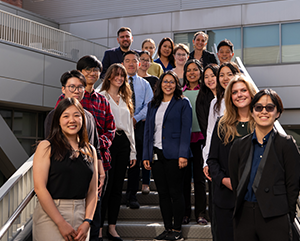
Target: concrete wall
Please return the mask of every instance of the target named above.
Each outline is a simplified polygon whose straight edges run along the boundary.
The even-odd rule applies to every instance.
[[[48,110],[53,108],[59,95],[61,94],[61,86],[59,81],[62,74],[66,71],[71,70],[76,68],[75,62],[70,61],[22,48],[0,42],[0,50],[2,58],[0,60],[0,81],[1,85],[0,92],[0,103],[8,103],[13,106],[23,105],[21,107],[35,108]]]

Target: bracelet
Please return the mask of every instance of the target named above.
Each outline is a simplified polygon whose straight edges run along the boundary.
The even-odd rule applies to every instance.
[[[90,219],[84,219],[83,222],[88,222],[89,224],[90,226],[92,222],[92,220]]]

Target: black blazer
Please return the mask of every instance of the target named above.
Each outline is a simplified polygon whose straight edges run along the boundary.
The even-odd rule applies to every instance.
[[[123,53],[120,48],[121,47],[117,47],[117,48],[110,49],[105,51],[104,56],[102,62],[103,66],[103,70],[101,73],[100,77],[102,80],[105,76],[105,74],[110,65],[116,63],[122,63],[123,61]]]
[[[291,136],[284,136],[275,131],[265,165],[262,172],[260,181],[255,194],[261,211],[264,218],[278,216],[290,213],[291,220],[293,220],[295,216],[296,206],[296,201],[299,194],[300,160],[300,155],[294,140]],[[236,191],[240,181],[249,155],[251,155],[250,150],[252,143],[252,138],[253,134],[250,134],[241,139],[236,140],[231,149],[229,159],[229,171],[234,194],[236,198],[234,214],[236,214],[243,203],[249,181],[250,171],[246,174],[247,179],[242,185],[238,196]]]
[[[217,60],[214,54],[206,50],[203,50],[202,56],[203,60],[203,68],[207,67],[205,66],[212,63],[217,64],[218,64]],[[192,51],[189,56],[189,59],[194,59],[194,51]]]
[[[199,125],[202,133],[205,139],[206,139],[206,134],[208,122],[208,118],[210,106],[211,101],[214,99],[214,95],[210,90],[209,93],[204,97],[206,97],[203,102],[202,104],[200,101],[200,95],[203,94],[200,90],[196,100],[196,112]]]

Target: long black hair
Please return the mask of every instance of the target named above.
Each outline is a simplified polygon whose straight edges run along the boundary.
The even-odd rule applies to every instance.
[[[84,110],[79,101],[75,98],[66,98],[61,100],[54,112],[51,127],[50,133],[47,139],[48,139],[51,144],[51,152],[50,157],[54,157],[55,160],[62,161],[68,153],[72,152],[72,148],[68,140],[62,131],[60,124],[60,118],[63,113],[67,108],[71,106],[75,106],[81,114],[82,118],[82,128],[78,131],[79,145],[79,149],[87,148],[89,153],[84,154],[91,154],[90,148],[88,144],[88,137],[86,127]]]
[[[210,64],[204,68],[204,69],[203,73],[201,77],[200,90],[198,94],[198,98],[197,98],[199,102],[197,103],[201,104],[204,103],[207,98],[208,95],[212,96],[213,99],[213,93],[209,87],[205,85],[204,76],[207,69],[213,70],[212,71],[215,76],[217,76],[218,71],[219,67],[218,65]]]
[[[161,87],[162,83],[163,80],[166,75],[171,75],[174,79],[176,83],[176,85],[173,97],[176,99],[178,99],[182,98],[182,90],[180,86],[178,77],[176,73],[174,71],[170,70],[162,74],[159,79],[156,86],[156,91],[155,91],[153,99],[151,101],[151,107],[156,107],[160,106],[164,96],[164,94]]]
[[[219,80],[220,72],[223,67],[228,67],[234,75],[235,75],[240,72],[239,68],[237,64],[233,62],[226,62],[222,64],[221,64],[218,71],[217,76],[217,86],[216,88],[217,92],[216,96],[217,98],[217,102],[215,103],[214,110],[217,112],[219,112],[221,107],[221,102],[224,96],[225,90],[221,85]]]
[[[171,52],[169,56],[168,55],[168,59],[170,63],[173,68],[175,67],[175,62],[173,54],[174,48],[174,43],[172,39],[168,37],[166,37],[162,39],[159,44],[158,49],[158,56],[161,57],[161,48],[164,42],[169,41],[171,45]]]
[[[190,59],[185,63],[184,68],[183,80],[185,86],[186,84],[189,88],[189,81],[187,79],[186,75],[188,66],[192,63],[196,64],[200,72],[200,78],[198,80],[198,84],[200,84],[201,80],[201,79],[203,75],[201,64],[199,60],[195,59]]]

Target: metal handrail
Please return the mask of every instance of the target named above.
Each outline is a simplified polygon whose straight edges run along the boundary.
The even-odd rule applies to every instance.
[[[15,220],[17,219],[20,214],[25,208],[27,205],[31,200],[34,197],[35,193],[33,188],[28,195],[27,195],[14,212],[2,227],[1,229],[0,227],[0,240],[12,225]]]
[[[258,93],[259,89],[258,88],[249,74],[241,60],[240,57],[236,57],[236,61],[238,65],[243,72],[249,82],[251,82],[254,87]],[[274,124],[275,127],[277,131],[283,135],[286,135],[286,133],[280,124],[278,120],[276,120]]]
[[[6,43],[10,43],[40,51],[53,55],[58,56],[76,61],[82,56],[87,55],[95,55],[98,59],[102,59],[104,52],[108,47],[72,34],[68,32],[36,22],[14,14],[0,10],[0,41],[4,41]]]

